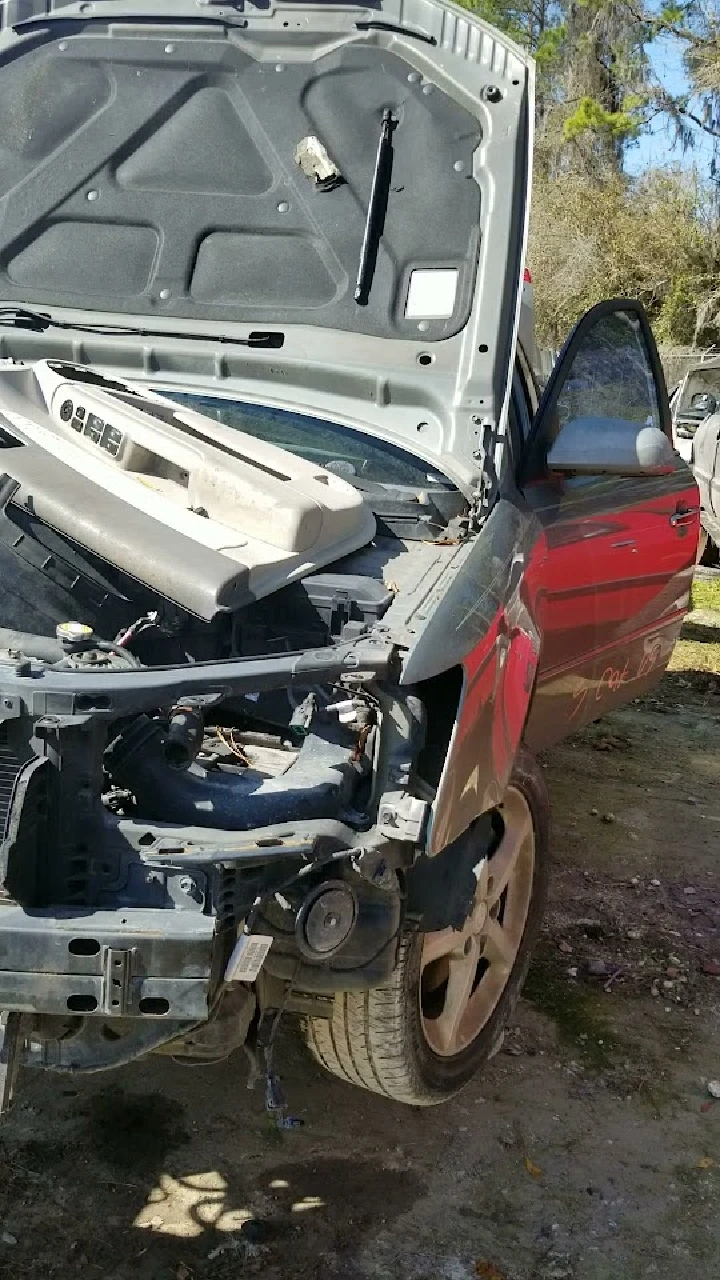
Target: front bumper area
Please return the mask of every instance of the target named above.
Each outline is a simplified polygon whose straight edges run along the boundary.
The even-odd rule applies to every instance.
[[[240,833],[185,829],[182,842],[169,829],[136,822],[120,822],[115,833],[140,861],[146,882],[166,905],[151,908],[127,902],[116,909],[71,908],[66,906],[27,909],[13,902],[0,902],[0,1006],[7,1020],[4,1048],[0,1048],[0,1094],[11,1051],[18,1064],[72,1072],[92,1072],[120,1065],[183,1040],[223,1018],[234,988],[225,981],[225,967],[237,935],[238,918],[252,922],[252,932],[274,937],[261,979],[279,1004],[291,1008],[290,989],[300,1009],[304,1000],[331,997],[336,990],[373,987],[394,969],[402,907],[390,861],[402,856],[402,848],[376,833],[364,835],[335,820],[317,820],[300,829],[287,823]],[[273,886],[297,885],[293,911],[310,885],[327,875],[350,882],[359,907],[351,938],[327,961],[315,964],[298,954],[293,932],[266,913],[254,919],[253,904],[261,894],[273,899]],[[135,862],[134,884],[141,879]]]
[[[114,909],[56,906],[28,909],[16,903],[0,900],[0,1009],[40,1015],[164,1019],[195,1022],[208,1018],[214,989],[222,983],[223,936],[238,918],[247,917],[255,897],[288,880],[301,883],[309,874],[334,865],[340,874],[353,856],[366,865],[374,844],[337,820],[317,820],[299,830],[285,823],[240,833],[184,830],[182,840],[146,823],[119,822],[116,834],[135,855],[133,881],[145,880],[165,906],[140,906],[126,895],[124,904]]]
[[[158,1051],[185,1056],[225,1056],[241,1043],[264,1011],[325,1006],[336,991],[378,986],[394,969],[403,913],[399,873],[416,859],[428,806],[408,792],[410,769],[424,735],[424,712],[417,698],[376,682],[389,671],[390,647],[366,654],[360,645],[339,656],[336,649],[270,661],[241,661],[198,668],[81,674],[20,659],[0,665],[0,805],[4,834],[0,849],[0,1007],[6,1026],[0,1057],[0,1077],[10,1061],[69,1071],[97,1071]],[[155,699],[173,697],[182,680],[212,700],[261,685],[274,689],[322,677],[334,684],[342,674],[355,690],[367,682],[384,719],[372,773],[360,755],[366,732],[356,727],[327,728],[327,739],[306,732],[292,762],[275,782],[188,768],[174,772],[159,756],[158,729],[146,718]],[[306,945],[303,913],[321,899],[328,881],[349,910],[348,927],[336,943],[324,935],[316,951]],[[239,936],[263,934],[269,949],[259,975],[227,968]],[[365,811],[353,806],[355,778],[364,781]],[[3,792],[5,761],[10,784]]]
[[[138,909],[100,910],[80,914],[60,908],[29,913],[17,905],[1,904],[0,917],[0,1007],[6,1010],[59,1016],[96,1015],[106,1018],[146,1017],[196,1021],[207,1018],[215,920],[212,916],[183,911]]]

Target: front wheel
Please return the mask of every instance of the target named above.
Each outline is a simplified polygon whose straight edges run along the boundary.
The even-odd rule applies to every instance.
[[[422,934],[408,932],[401,943],[398,965],[388,982],[372,991],[337,993],[331,1020],[310,1018],[308,1028],[309,1045],[320,1064],[339,1078],[409,1105],[433,1105],[449,1099],[487,1063],[500,1044],[503,1029],[520,995],[543,916],[548,882],[549,804],[542,770],[528,753],[521,750],[498,815],[500,835],[489,858],[479,847],[477,887],[472,909],[462,929]]]

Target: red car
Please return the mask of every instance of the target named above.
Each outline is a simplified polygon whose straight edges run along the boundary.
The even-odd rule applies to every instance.
[[[491,1057],[522,986],[541,923],[548,873],[548,796],[533,754],[651,687],[664,671],[687,607],[699,532],[699,496],[688,466],[673,452],[668,401],[655,345],[641,307],[627,299],[600,304],[575,328],[538,403],[523,287],[533,111],[533,63],[505,37],[444,0],[384,0],[373,9],[281,3],[242,12],[159,1],[146,15],[41,8],[0,35],[0,199],[0,577],[0,1007],[5,1013],[0,1073],[4,1106],[22,1066],[94,1072],[152,1053],[210,1062],[245,1044],[266,1077],[268,1107],[283,1121],[273,1049],[279,1015],[301,1018],[317,1061],[340,1078],[414,1106],[443,1101]]]

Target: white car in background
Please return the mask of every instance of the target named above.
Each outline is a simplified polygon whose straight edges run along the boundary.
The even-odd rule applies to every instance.
[[[674,447],[682,458],[691,465],[700,490],[702,527],[697,559],[705,565],[714,566],[718,564],[718,547],[720,543],[720,507],[718,498],[720,475],[720,355],[714,355],[700,361],[689,369],[670,397]]]
[[[691,367],[671,395],[671,401],[674,446],[685,462],[692,463],[693,459],[695,434],[700,424],[720,410],[720,355],[716,355]]]

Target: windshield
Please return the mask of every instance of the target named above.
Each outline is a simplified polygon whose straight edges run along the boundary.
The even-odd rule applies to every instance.
[[[271,443],[348,479],[416,489],[441,489],[453,491],[454,485],[421,460],[395,446],[349,427],[295,412],[211,396],[162,390],[163,396],[232,428],[236,428],[265,442]]]
[[[677,416],[700,420],[716,412],[720,402],[720,367],[713,367],[706,370],[695,370],[689,375],[677,408]]]

